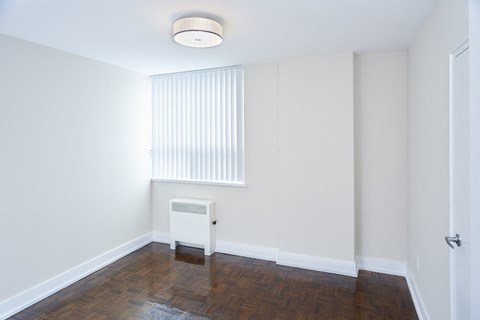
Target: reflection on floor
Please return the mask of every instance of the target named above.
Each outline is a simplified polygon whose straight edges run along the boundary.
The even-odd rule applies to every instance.
[[[102,269],[10,318],[13,319],[196,319],[200,320],[209,319],[367,319],[377,320],[388,319],[418,319],[404,278],[363,271],[356,278],[281,266],[271,262],[216,253],[210,257],[205,257],[200,249],[181,247],[175,251],[169,249],[168,245],[153,243]]]

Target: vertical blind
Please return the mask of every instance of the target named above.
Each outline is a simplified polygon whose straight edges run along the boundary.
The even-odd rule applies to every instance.
[[[243,108],[243,66],[153,76],[153,179],[174,180],[239,184],[244,183],[244,146],[243,129],[244,125]]]

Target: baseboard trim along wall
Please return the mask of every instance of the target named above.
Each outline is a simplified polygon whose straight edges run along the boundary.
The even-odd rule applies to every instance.
[[[225,241],[217,241],[216,252],[276,262],[277,264],[282,265],[355,277],[359,269],[396,275],[406,276],[407,283],[413,299],[419,320],[430,320],[410,269],[402,262],[397,261],[359,256],[354,262],[313,256],[295,253],[280,251],[276,248],[242,244]],[[63,273],[56,276],[0,303],[0,320],[3,320],[47,297],[140,248],[152,242],[170,244],[169,233],[155,232],[146,234],[113,249]]]
[[[245,257],[258,259],[270,261],[277,261],[278,255],[278,249],[269,247],[265,247],[252,245],[242,244],[235,243],[223,241],[217,241],[216,250],[217,252],[222,253],[236,255]]]
[[[365,270],[375,272],[401,276],[406,277],[406,263],[404,262],[393,260],[361,256],[357,256],[356,260],[357,270]]]
[[[419,320],[430,320],[425,308],[414,280],[412,274],[407,267],[406,263],[401,261],[369,257],[357,256],[356,261],[354,262],[312,256],[294,253],[280,251],[275,248],[235,243],[224,241],[217,241],[217,248],[216,252],[271,261],[275,261],[278,264],[312,270],[332,273],[355,277],[357,276],[359,270],[364,270],[400,276],[405,277],[419,318]],[[169,234],[156,232],[153,237],[154,242],[169,244]]]
[[[159,232],[153,232],[153,242],[161,243],[166,244],[170,244],[170,237],[169,233]]]
[[[148,233],[117,247],[73,268],[60,274],[37,285],[6,300],[0,302],[0,319],[3,320],[42,300],[81,279],[91,274],[138,249],[152,242],[152,233]]]
[[[357,256],[356,262],[358,270],[365,270],[382,273],[401,276],[405,277],[419,320],[430,320],[428,313],[415,280],[414,276],[411,269],[406,263],[398,261],[369,257]]]
[[[415,280],[414,275],[412,271],[408,265],[407,264],[406,273],[406,279],[415,307],[419,320],[430,320],[430,317],[428,313],[421,295]]]
[[[270,261],[274,261],[278,264],[306,269],[333,273],[356,277],[357,275],[355,263],[346,261],[319,257],[286,252],[280,251],[276,248],[236,243],[225,241],[217,241],[216,252],[252,258]],[[153,241],[156,242],[169,244],[169,233],[155,232],[153,237]]]
[[[277,261],[278,253],[278,249],[275,248],[258,246],[254,245],[242,244],[224,241],[216,241],[216,252],[221,253],[228,254],[257,259],[271,261]],[[170,238],[168,233],[160,232],[153,232],[153,241],[159,243],[170,244]],[[195,247],[200,247],[193,245],[189,245]]]
[[[282,265],[301,268],[318,271],[326,272],[355,277],[357,277],[356,267],[354,262],[320,257],[287,252],[280,251],[278,257],[277,264]]]

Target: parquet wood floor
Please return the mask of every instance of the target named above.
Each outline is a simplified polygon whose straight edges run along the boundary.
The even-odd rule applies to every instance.
[[[146,246],[13,316],[11,320],[36,319],[84,319],[88,320],[139,319],[194,319],[198,320],[213,319],[245,320],[250,319],[286,319],[389,320],[394,319],[403,320],[418,319],[404,278],[365,271],[361,271],[358,278],[349,277],[276,265],[271,262],[216,253],[210,257],[203,256],[203,250],[183,247],[171,252],[168,245],[153,243]]]

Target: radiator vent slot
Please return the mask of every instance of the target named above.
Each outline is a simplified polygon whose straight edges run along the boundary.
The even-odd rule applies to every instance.
[[[177,202],[173,202],[172,205],[172,210],[177,212],[181,212],[199,214],[206,214],[207,212],[207,206],[203,205],[188,203]]]

